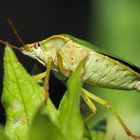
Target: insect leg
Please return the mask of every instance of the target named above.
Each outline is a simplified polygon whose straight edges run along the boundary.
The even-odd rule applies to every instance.
[[[43,80],[41,79],[45,78],[43,86],[45,91],[45,101],[46,103],[49,95],[48,89],[49,91],[49,81],[50,73],[52,66],[52,60],[50,57],[48,60],[47,66],[46,64],[47,70],[45,72],[38,74],[34,76],[31,77],[36,81]]]
[[[100,98],[86,90],[82,88],[83,92],[90,98],[93,100],[94,100],[108,109],[112,112],[120,123],[121,125],[124,129],[127,135],[131,137],[136,140],[139,139],[140,139],[140,136],[136,136],[133,134],[132,133],[128,128],[121,118],[119,114],[117,112],[112,106],[111,104],[110,104],[106,101],[101,98]]]
[[[85,122],[89,121],[96,113],[97,111],[95,104],[94,104],[92,100],[91,102],[91,100],[83,91],[81,96],[82,98],[85,102],[92,112],[91,114],[84,119],[84,123]]]
[[[50,73],[52,66],[52,59],[50,58],[48,58],[47,68],[45,76],[44,85],[43,85],[45,92],[45,99],[46,103],[49,95],[49,91],[48,93],[49,89],[49,81]]]
[[[38,74],[34,76],[31,77],[36,81],[38,81],[42,79],[46,76],[46,72],[45,72]]]
[[[62,55],[61,55],[60,51],[58,51],[57,56],[57,60],[60,72],[64,75],[65,75],[65,71],[63,65]]]
[[[58,50],[57,55],[57,60],[59,69],[63,76],[64,74],[65,77],[69,77],[71,75],[72,71],[68,69],[66,70],[64,69],[63,62],[63,55],[60,50],[59,52]],[[68,61],[66,62],[68,66],[69,65],[70,68],[70,65]]]

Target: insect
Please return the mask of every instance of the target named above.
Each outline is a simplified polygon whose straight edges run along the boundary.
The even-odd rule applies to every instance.
[[[19,50],[24,54],[27,55],[37,60],[47,68],[46,72],[45,72],[33,77],[37,80],[41,79],[45,77],[44,87],[47,94],[45,95],[48,96],[48,85],[49,75],[51,70],[55,71],[58,75],[61,74],[66,78],[71,76],[71,75],[75,70],[79,63],[86,57],[85,68],[85,73],[83,76],[83,81],[91,85],[96,86],[108,88],[127,90],[140,90],[140,68],[137,67],[129,63],[102,51],[95,46],[85,41],[72,36],[67,34],[62,34],[58,35],[54,35],[44,40],[25,45],[22,41],[23,47],[19,48],[10,44],[8,45]],[[83,88],[81,89],[82,93],[81,96],[89,108],[91,109],[92,113],[89,118],[96,114],[96,108],[92,100],[97,102],[104,106],[112,112],[125,130],[126,134],[134,139],[139,139],[140,136],[134,136],[128,128],[119,115],[111,105],[106,101],[97,96]],[[7,43],[1,40],[0,39],[0,43],[7,44]],[[19,39],[19,35],[16,31],[15,33]],[[14,32],[14,25],[12,25]]]

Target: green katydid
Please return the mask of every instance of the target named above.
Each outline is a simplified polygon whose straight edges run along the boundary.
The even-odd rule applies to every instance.
[[[85,41],[66,34],[62,34],[58,35],[55,35],[44,40],[25,45],[20,48],[10,44],[8,45],[19,50],[24,54],[29,56],[37,60],[47,68],[46,72],[45,72],[33,77],[36,81],[45,77],[44,87],[47,94],[48,94],[48,82],[49,78],[50,70],[52,70],[59,74],[63,75],[65,78],[70,77],[72,73],[83,59],[86,58],[85,67],[85,72],[83,76],[83,81],[91,85],[96,86],[110,88],[126,90],[140,90],[140,68],[137,67],[111,55],[104,52],[99,49],[95,46]],[[91,110],[93,112],[90,117],[96,113],[96,108],[94,104],[91,100],[93,100],[103,105],[113,113],[124,129],[127,135],[135,139],[139,139],[140,136],[136,136],[132,134],[121,118],[115,110],[109,103],[86,90],[82,88],[81,90],[82,92],[81,96],[87,105]],[[7,43],[1,40],[0,39],[0,43],[7,44]]]

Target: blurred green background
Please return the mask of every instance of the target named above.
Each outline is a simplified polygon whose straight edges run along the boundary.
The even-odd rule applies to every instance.
[[[90,19],[89,37],[92,42],[96,42],[96,45],[106,49],[107,51],[112,53],[127,61],[136,65],[140,67],[140,0],[96,0],[96,7],[93,8],[93,4],[91,0],[91,9],[92,7]],[[107,89],[103,89],[97,88],[95,92],[95,88],[93,90],[96,94],[110,102],[116,109],[132,132],[137,135],[140,135],[140,96],[139,92],[135,91],[124,91]],[[110,140],[114,135],[117,140],[127,140],[129,139],[126,135],[123,129],[117,121],[115,117],[109,111],[102,107],[98,105],[98,109],[97,116],[93,119],[100,120],[103,118],[107,118],[108,122],[107,135]],[[96,32],[93,32],[93,28],[95,29],[96,26]],[[88,124],[90,125],[93,123],[91,122]]]

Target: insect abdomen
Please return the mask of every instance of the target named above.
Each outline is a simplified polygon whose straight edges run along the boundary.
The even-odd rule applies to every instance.
[[[93,85],[103,87],[111,88],[122,89],[126,89],[130,90],[138,88],[135,86],[140,79],[137,72],[136,74],[133,70],[119,62],[112,59],[107,56],[105,56],[103,55],[92,51],[90,56],[89,63],[87,70],[87,72],[86,72],[88,75],[86,82]]]

